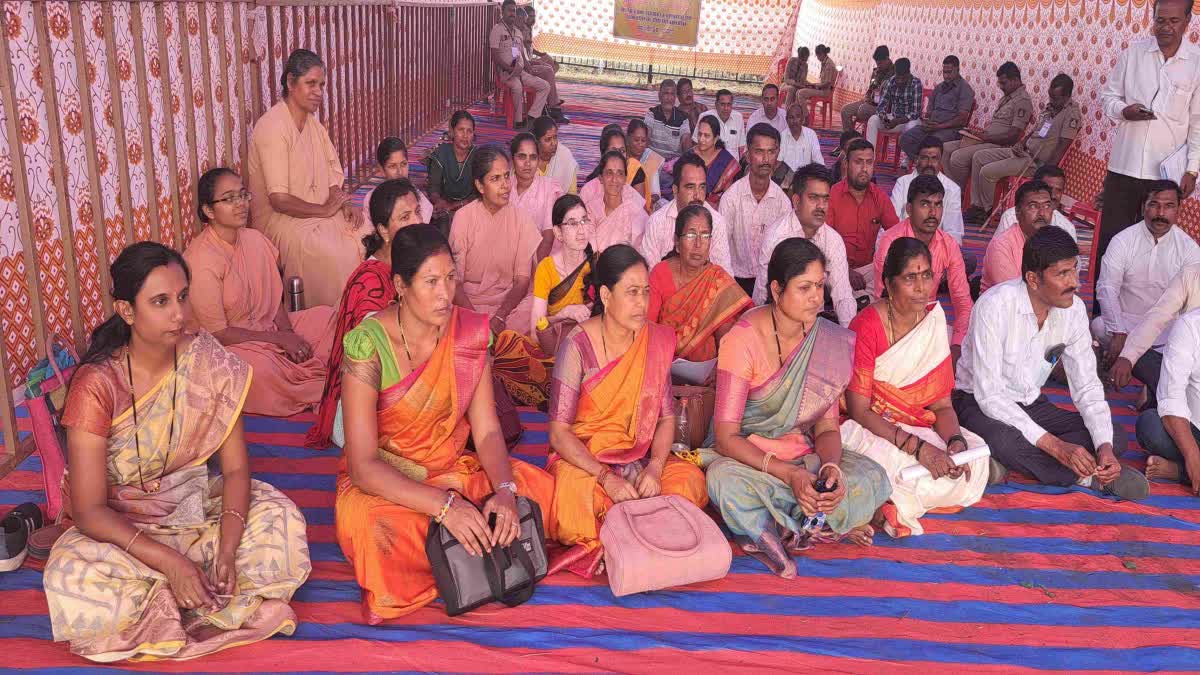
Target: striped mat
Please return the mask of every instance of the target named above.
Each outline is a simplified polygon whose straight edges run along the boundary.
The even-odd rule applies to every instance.
[[[246,418],[254,476],[281,488],[304,510],[315,568],[294,600],[301,622],[296,635],[239,648],[193,662],[119,666],[130,671],[510,671],[533,672],[730,670],[743,672],[811,668],[839,672],[923,672],[943,668],[956,672],[1200,670],[1200,592],[1200,502],[1173,485],[1153,485],[1151,498],[1138,505],[1103,499],[1078,489],[1049,488],[1018,480],[990,489],[978,505],[955,515],[928,515],[925,535],[896,541],[879,534],[872,549],[839,544],[818,547],[798,558],[799,578],[784,582],[744,555],[736,555],[730,575],[721,581],[619,599],[613,597],[604,583],[562,574],[546,579],[530,602],[514,609],[492,606],[452,619],[436,604],[380,627],[362,624],[359,591],[334,539],[332,510],[337,451],[315,453],[301,447],[311,414],[288,419]],[[39,572],[24,569],[0,576],[0,668],[100,670],[52,641]],[[568,85],[563,89],[583,123],[567,128],[584,136],[610,118],[614,101],[633,110],[652,98],[646,92]],[[36,456],[0,481],[0,504],[44,501]],[[547,453],[546,417],[538,412],[522,411],[526,431],[516,455],[541,466]],[[1116,420],[1132,433],[1134,390],[1109,396]],[[972,231],[967,248],[981,253],[986,238]],[[1134,445],[1124,460],[1141,467],[1145,455]],[[1052,401],[1070,405],[1065,389],[1048,388]]]

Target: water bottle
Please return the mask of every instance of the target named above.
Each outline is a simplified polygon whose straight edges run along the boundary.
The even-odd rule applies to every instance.
[[[688,407],[691,396],[684,396],[679,399],[679,410],[677,416],[677,422],[675,440],[672,446],[672,451],[678,454],[686,454],[692,451],[689,432]]]
[[[294,276],[287,279],[287,290],[289,311],[293,312],[305,309],[304,289],[302,277]]]

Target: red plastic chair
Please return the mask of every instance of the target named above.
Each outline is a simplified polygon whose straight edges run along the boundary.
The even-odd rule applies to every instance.
[[[839,68],[837,75],[828,96],[815,96],[808,98],[808,115],[810,126],[815,127],[816,126],[813,122],[816,118],[816,109],[819,103],[822,107],[821,113],[823,126],[819,128],[827,129],[832,127],[833,110],[832,99],[835,91],[836,91],[842,77],[843,71]]]
[[[899,139],[901,132],[894,130],[880,130],[878,134],[876,152],[877,164],[881,166],[887,164],[887,154],[889,146],[892,146],[891,168],[898,171],[900,162],[901,151],[899,147]],[[932,88],[924,88],[922,94],[919,110],[924,111],[927,102],[932,93]]]
[[[502,108],[504,113],[507,128],[512,129],[514,125],[514,107],[511,98],[511,92],[506,83],[497,75],[494,83],[495,89],[495,93],[493,111],[495,112],[498,108]],[[534,101],[535,96],[534,92],[526,90],[525,95],[526,100],[525,106],[527,112]]]

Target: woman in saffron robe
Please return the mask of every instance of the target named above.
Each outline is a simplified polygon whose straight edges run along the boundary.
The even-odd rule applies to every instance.
[[[676,218],[675,232],[676,248],[667,259],[655,266],[650,275],[651,291],[648,320],[662,324],[675,330],[677,339],[676,358],[698,362],[717,358],[719,340],[727,333],[741,313],[753,306],[753,302],[732,277],[718,265],[712,264],[709,258],[712,233],[712,215],[703,205],[693,204],[680,211]]]
[[[623,153],[616,150],[610,150],[603,155],[598,166],[600,170],[599,176],[587,182],[581,190],[579,195],[584,202],[593,223],[594,233],[592,244],[596,251],[601,252],[608,247],[620,243],[631,245],[641,240],[648,216],[645,211],[643,196],[626,183],[627,161]]]
[[[724,193],[737,179],[740,172],[739,161],[724,147],[724,142],[720,140],[720,123],[716,116],[709,115],[700,119],[697,127],[696,146],[691,150],[704,161],[706,168],[706,199],[713,208],[717,208]]]
[[[326,377],[325,362],[329,356],[334,336],[333,307],[317,306],[290,313],[285,306],[278,251],[263,234],[247,228],[249,195],[237,174],[225,167],[207,171],[197,183],[198,216],[207,226],[190,244],[183,255],[194,272],[190,294],[194,323],[213,335],[228,349],[250,365],[254,374],[244,408],[246,413],[287,417],[315,407],[320,399]]]
[[[945,317],[939,302],[928,302],[934,285],[929,248],[916,238],[902,237],[893,242],[885,259],[882,276],[889,296],[862,311],[848,326],[857,334],[853,374],[846,395],[850,419],[840,428],[846,446],[876,461],[887,473],[892,484],[891,502],[882,508],[875,523],[894,537],[924,533],[918,519],[933,508],[962,508],[978,502],[988,481],[989,460],[983,457],[959,468],[952,463],[951,454],[986,445],[981,438],[960,427],[950,399],[954,381]],[[901,470],[918,464],[927,468],[930,474],[913,482],[899,480]]]
[[[519,494],[538,502],[548,527],[554,481],[544,471],[508,457],[496,412],[488,352],[488,316],[453,305],[457,277],[448,242],[434,227],[422,224],[399,230],[392,242],[391,265],[399,303],[366,319],[346,336],[342,400],[346,422],[345,456],[337,482],[335,510],[337,539],[364,593],[366,617],[370,623],[403,616],[433,601],[438,593],[424,546],[431,520],[444,524],[472,555],[512,542],[519,532],[515,498]],[[466,452],[467,438],[472,439],[476,452]],[[488,518],[495,514],[495,527],[488,527]]]
[[[290,55],[282,76],[282,98],[255,123],[250,139],[247,161],[248,187],[254,198],[251,207],[251,225],[265,234],[280,253],[285,277],[299,276],[303,279],[306,299],[310,305],[334,305],[351,273],[364,257],[360,240],[366,230],[357,209],[352,206],[349,194],[343,191],[345,176],[330,137],[315,115],[324,97],[325,69],[321,59],[311,51],[299,48]]]
[[[669,376],[675,341],[671,329],[646,321],[650,285],[645,261],[631,246],[615,245],[600,255],[591,274],[596,298],[592,317],[578,326],[562,344],[556,357],[551,394],[549,433],[551,454],[547,469],[555,477],[554,516],[558,541],[573,548],[566,558],[570,570],[587,577],[593,575],[602,556],[598,533],[603,518],[614,503],[664,494],[677,494],[702,507],[707,503],[702,472],[695,465],[675,457],[669,450],[674,436],[675,415]]]
[[[374,231],[365,237],[363,242],[368,255],[351,276],[343,293],[336,315],[334,339],[326,366],[326,382],[318,412],[318,418],[306,436],[306,446],[315,449],[326,449],[332,442],[341,447],[344,443],[340,413],[340,402],[344,336],[367,316],[393,304],[396,299],[395,287],[391,279],[391,241],[400,229],[421,222],[419,192],[408,180],[403,178],[385,181],[372,191],[368,209]]]
[[[207,333],[187,334],[189,271],[179,253],[152,241],[128,246],[111,266],[115,314],[93,332],[88,351],[72,380],[62,421],[67,430],[69,500],[74,525],[54,543],[43,577],[54,640],[70,642],[72,652],[93,661],[189,659],[295,631],[297,619],[288,602],[311,572],[304,517],[292,501],[270,485],[251,479],[240,411],[252,382],[250,368]],[[218,457],[221,475],[210,475],[209,459]]]
[[[784,579],[796,576],[796,565],[790,554],[821,541],[849,536],[856,544],[869,545],[875,532],[869,522],[892,491],[885,471],[871,459],[844,448],[838,425],[838,402],[850,379],[854,334],[818,316],[824,305],[825,261],[820,249],[808,239],[788,238],[775,248],[767,270],[772,303],[746,312],[722,340],[718,363],[715,423],[716,453],[702,452],[709,494],[742,548]]]

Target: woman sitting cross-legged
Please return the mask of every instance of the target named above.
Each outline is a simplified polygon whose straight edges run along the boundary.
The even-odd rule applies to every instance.
[[[671,455],[675,417],[669,374],[675,342],[672,330],[646,321],[649,293],[648,271],[644,260],[632,247],[617,244],[605,250],[597,260],[591,275],[596,298],[592,316],[568,335],[557,353],[551,388],[549,435],[551,455],[547,468],[555,478],[554,515],[558,541],[574,548],[566,559],[570,570],[591,577],[602,557],[598,535],[601,522],[613,503],[665,494],[677,494],[702,507],[707,503],[703,474],[698,467]]]
[[[809,543],[848,535],[853,542],[869,546],[874,532],[868,522],[892,492],[885,471],[865,456],[844,449],[838,422],[838,402],[850,378],[854,339],[851,332],[818,316],[824,304],[825,261],[820,249],[808,239],[788,238],[775,247],[767,270],[772,303],[746,312],[723,339],[718,360],[715,416],[716,452],[722,455],[706,467],[709,495],[745,551],[764,562],[772,572],[789,579],[797,573],[790,552],[808,547]],[[832,535],[819,528],[820,513]]]
[[[654,267],[650,276],[650,299],[648,319],[674,329],[677,337],[676,357],[692,361],[707,361],[717,357],[719,341],[728,331],[741,313],[753,306],[753,302],[727,271],[709,260],[712,232],[712,215],[703,205],[693,204],[681,210],[676,218],[675,232],[676,248],[665,260]]]
[[[333,442],[340,446],[345,443],[339,419],[344,337],[368,315],[386,308],[397,300],[391,269],[391,242],[400,229],[421,222],[420,192],[405,178],[385,181],[371,191],[367,212],[374,230],[363,239],[368,256],[352,274],[345,288],[337,311],[333,343],[326,366],[326,382],[318,412],[318,418],[306,436],[306,446],[315,449],[325,449]]]
[[[950,455],[984,445],[983,439],[960,427],[950,397],[954,382],[946,320],[933,283],[930,250],[916,238],[901,237],[887,251],[882,277],[889,296],[862,311],[848,326],[856,333],[854,372],[846,393],[850,419],[841,426],[843,443],[883,466],[892,484],[891,504],[884,505],[876,522],[894,537],[924,533],[919,518],[932,508],[971,506],[980,499],[988,481],[989,459],[981,458],[956,468]],[[899,476],[903,469],[921,464],[930,474],[914,481],[902,481]]]
[[[558,245],[555,252],[541,260],[534,272],[533,291],[532,325],[544,349],[552,347],[547,353],[556,353],[558,344],[574,326],[591,317],[591,302],[585,297],[585,281],[590,273],[593,254],[589,241],[592,225],[581,199],[575,195],[563,195],[555,201],[551,215],[552,225],[551,230]]]
[[[326,364],[334,338],[333,308],[325,304],[290,313],[285,306],[278,251],[263,234],[247,227],[249,195],[237,174],[224,167],[207,171],[197,183],[198,216],[207,226],[189,245],[183,255],[194,273],[189,294],[195,323],[216,337],[224,346],[251,366],[253,377],[244,408],[247,413],[284,417],[316,407],[326,382]]]
[[[131,659],[189,659],[296,630],[297,619],[288,602],[311,571],[304,518],[292,501],[268,484],[251,479],[240,413],[251,383],[251,368],[207,333],[186,334],[189,280],[187,264],[177,252],[152,241],[126,247],[111,266],[115,314],[93,332],[89,348],[71,382],[62,422],[67,429],[68,489],[74,526],[57,540],[47,562],[43,579],[54,640],[71,642],[71,652],[100,663]],[[221,475],[210,475],[208,459],[218,456]]]
[[[372,623],[405,615],[433,601],[438,593],[424,545],[432,519],[445,525],[472,555],[512,542],[519,533],[515,496],[520,494],[540,503],[548,534],[554,481],[543,470],[509,458],[497,416],[488,353],[488,316],[453,306],[457,280],[448,242],[433,226],[423,224],[401,229],[392,240],[391,265],[399,303],[367,318],[346,336],[342,398],[346,428],[345,458],[337,483],[335,510],[338,542],[354,568],[356,580],[365,593],[366,618]],[[495,527],[487,526],[490,515],[496,514]],[[468,437],[477,451],[466,452]]]

